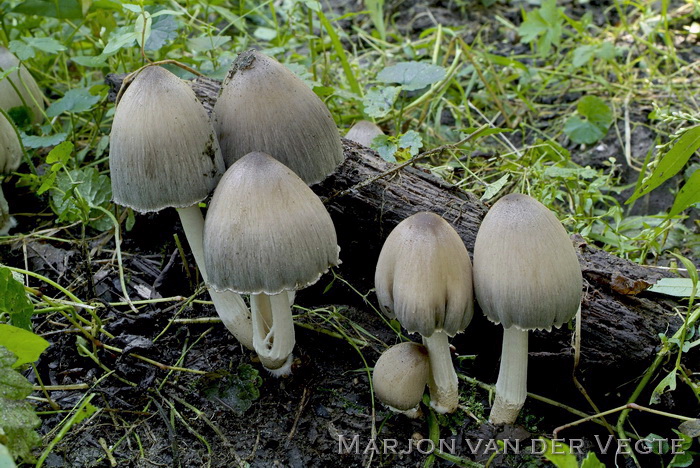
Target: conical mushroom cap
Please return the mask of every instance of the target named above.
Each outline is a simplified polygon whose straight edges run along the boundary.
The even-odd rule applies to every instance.
[[[19,66],[18,70],[14,71],[0,81],[0,108],[6,111],[6,112],[13,108],[26,105],[31,114],[32,123],[40,123],[44,120],[43,112],[44,106],[43,95],[36,82],[30,73],[10,51],[3,47],[0,47],[0,71],[7,70]]]
[[[216,130],[227,168],[249,152],[260,151],[270,154],[292,170],[309,185],[320,181],[333,172],[343,159],[342,145],[336,125],[326,106],[310,88],[279,62],[251,49],[239,55],[224,82],[214,108]]]
[[[17,169],[21,162],[23,151],[19,139],[12,124],[1,111],[0,114],[0,175],[9,173]]]
[[[525,330],[558,327],[572,318],[580,304],[582,292],[582,274],[573,245],[566,231],[554,214],[537,200],[522,194],[510,194],[497,201],[484,218],[477,235],[474,251],[474,285],[476,298],[487,318],[508,328],[512,326]]]
[[[223,171],[223,161],[213,128],[204,109],[188,85],[169,71],[157,66],[149,66],[141,71],[126,90],[117,106],[110,137],[110,164],[114,202],[141,212],[158,211],[167,207],[181,208],[190,206],[204,200],[215,187]]]
[[[378,259],[375,275],[376,293],[380,304],[387,315],[396,318],[409,333],[417,332],[426,337],[441,329],[451,337],[464,330],[471,320],[473,313],[472,269],[467,249],[456,231],[442,218],[434,213],[423,212],[412,215],[397,225],[385,241]]]
[[[205,265],[209,275],[209,283],[215,290],[229,290],[244,294],[277,294],[284,290],[301,289],[314,283],[332,266],[339,264],[337,239],[333,222],[321,201],[294,172],[267,154],[255,151],[240,159],[227,170],[213,195],[206,218],[204,232]]]
[[[387,405],[398,410],[405,411],[415,408],[420,402],[429,377],[429,360],[428,353],[425,347],[419,344],[411,342],[403,342],[389,348],[381,354],[374,367],[372,380],[375,393],[380,400]]]
[[[374,138],[379,135],[384,135],[384,132],[375,124],[369,121],[362,120],[355,123],[348,131],[345,138],[353,141],[369,148]]]

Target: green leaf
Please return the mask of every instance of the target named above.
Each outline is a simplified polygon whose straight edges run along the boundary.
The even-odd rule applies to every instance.
[[[444,67],[421,62],[402,62],[385,68],[378,73],[377,80],[384,83],[396,83],[401,85],[405,90],[410,91],[421,89],[440,81],[446,76],[446,71]]]
[[[171,15],[156,16],[154,13],[153,18],[155,18],[152,23],[150,36],[146,42],[145,50],[150,51],[156,51],[160,49],[169,42],[178,37],[178,31],[179,25],[175,18]]]
[[[544,457],[551,462],[558,468],[578,468],[578,462],[576,456],[572,454],[570,448],[566,444],[557,441],[555,445],[551,440],[544,438],[539,438],[545,443],[545,448]]]
[[[597,46],[593,45],[582,45],[573,50],[572,63],[574,67],[578,68],[586,64],[594,57]]]
[[[665,392],[667,388],[671,391],[674,391],[676,388],[676,373],[677,369],[675,368],[665,376],[654,389],[650,398],[649,404],[657,404],[660,400],[660,396]]]
[[[102,96],[98,95],[93,95],[88,88],[79,88],[69,90],[62,98],[54,102],[47,108],[46,113],[48,117],[54,117],[59,115],[64,112],[80,113],[90,110],[101,100]]]
[[[25,292],[23,285],[13,277],[12,272],[7,268],[0,268],[0,313],[8,314],[10,318],[10,322],[16,327],[26,330],[31,330],[31,316],[33,315],[34,309]],[[0,344],[3,344],[1,339]]]
[[[87,67],[94,67],[94,68],[107,66],[107,55],[99,55],[97,56],[75,56],[71,57],[71,60],[79,65]]]
[[[22,39],[30,46],[34,48],[50,54],[55,54],[62,51],[66,50],[66,46],[65,46],[60,42],[55,39],[47,37],[27,37]]]
[[[273,28],[261,27],[256,28],[253,34],[254,37],[260,40],[266,41],[270,41],[274,39],[277,35],[277,31]]]
[[[674,203],[669,213],[670,216],[674,216],[680,214],[681,212],[697,203],[700,203],[700,170],[696,170],[681,188],[676,196]]]
[[[23,144],[25,148],[42,148],[49,147],[57,145],[66,140],[68,133],[62,132],[56,134],[44,136],[31,136],[24,133],[21,134]]]
[[[228,36],[212,36],[207,34],[194,38],[187,39],[187,45],[189,49],[195,52],[205,52],[220,48],[221,47],[232,40],[232,38]]]
[[[537,41],[537,46],[538,52],[542,55],[548,54],[553,45],[560,45],[563,30],[562,28],[565,17],[563,9],[556,6],[556,0],[543,0],[541,8],[528,13],[518,29],[522,42],[527,43]]]
[[[30,331],[10,325],[4,324],[0,324],[0,344],[13,353],[17,357],[17,361],[12,365],[13,369],[24,364],[37,361],[42,353],[50,344],[48,341]]]
[[[613,120],[613,115],[611,110],[607,104],[600,98],[593,96],[585,96],[577,102],[577,115],[570,117],[565,124],[564,131],[574,143],[585,144],[592,144],[604,137]]]
[[[150,13],[146,11],[140,13],[135,22],[134,27],[134,31],[136,35],[136,39],[139,46],[143,46],[149,38],[151,33],[152,19]]]
[[[500,178],[496,181],[488,185],[484,193],[480,199],[483,201],[487,201],[494,197],[505,185],[508,181],[510,177],[510,174],[505,174]]]
[[[31,455],[31,450],[40,443],[40,438],[33,430],[41,422],[34,412],[33,407],[24,399],[32,392],[33,387],[24,377],[11,368],[17,359],[11,352],[0,345],[0,443],[6,446],[13,457],[28,459]]]
[[[364,111],[369,117],[376,118],[381,118],[387,115],[391,110],[401,90],[401,87],[390,87],[378,88],[371,88],[363,98]]]
[[[679,430],[684,434],[690,437],[700,437],[700,419],[695,419],[683,422],[679,427]]]
[[[689,467],[693,466],[693,454],[686,452],[680,453],[675,454],[673,458],[667,467],[668,468],[682,468]]]
[[[233,410],[236,414],[241,415],[251,407],[253,402],[259,398],[262,381],[257,370],[248,364],[242,364],[238,366],[236,373],[232,373],[215,382],[208,387],[204,389],[203,393],[209,399],[215,401],[223,401],[227,407]]]
[[[22,2],[11,11],[28,15],[33,15],[63,19],[79,19],[83,18],[83,12],[82,5],[80,0],[27,0]]]
[[[411,156],[416,156],[419,152],[420,148],[424,147],[421,135],[417,131],[411,130],[400,136],[398,143],[398,147],[408,149]]]
[[[9,50],[15,55],[22,61],[24,61],[33,58],[35,55],[35,49],[25,42],[20,40],[12,40],[9,44]]]
[[[62,221],[73,222],[78,221],[87,222],[86,216],[98,216],[100,213],[94,213],[90,210],[98,206],[104,207],[108,204],[112,196],[110,179],[93,167],[83,167],[72,171],[58,173],[55,184],[55,189],[52,195],[52,208]]]
[[[74,149],[74,146],[72,142],[67,141],[59,144],[54,148],[50,151],[46,158],[46,162],[53,165],[58,163],[64,165],[69,161],[71,156]],[[55,173],[56,170],[52,168]]]
[[[395,141],[395,138],[390,136],[384,135],[378,135],[372,140],[371,146],[385,161],[392,162],[396,162],[395,155],[398,149],[398,146]]]
[[[111,37],[109,41],[103,50],[102,55],[106,55],[108,56],[114,54],[123,48],[132,46],[137,38],[136,33],[128,28],[119,28]]]
[[[581,463],[580,468],[606,468],[606,465],[604,463],[600,462],[595,453],[589,451],[586,456]]]
[[[648,193],[679,172],[683,168],[690,158],[700,147],[700,126],[694,126],[687,129],[678,139],[668,151],[661,159],[649,178],[644,181],[626,203],[629,203]]]
[[[649,288],[648,291],[675,297],[690,297],[692,293],[694,283],[692,279],[688,278],[662,278]]]

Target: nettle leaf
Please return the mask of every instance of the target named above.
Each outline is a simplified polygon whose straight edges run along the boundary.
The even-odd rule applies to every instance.
[[[421,62],[402,62],[395,65],[387,67],[380,71],[377,76],[377,80],[384,83],[396,83],[401,85],[405,91],[410,91],[417,90],[433,84],[443,79],[446,75],[446,69],[440,66]]]
[[[591,144],[596,142],[604,137],[613,120],[613,115],[609,106],[600,98],[593,96],[585,96],[578,101],[577,108],[578,115],[571,116],[566,122],[564,128],[565,134],[574,142],[580,144]]]
[[[25,364],[37,361],[42,353],[50,344],[48,341],[30,331],[10,325],[4,324],[0,324],[0,343],[17,357],[17,361],[12,365],[13,369]]]
[[[81,0],[27,0],[22,2],[11,11],[28,15],[33,15],[63,19],[79,19],[83,18],[83,12]]]
[[[33,386],[20,374],[12,369],[16,359],[13,353],[0,345],[0,440],[8,449],[13,458],[30,458],[31,450],[40,443],[40,438],[33,429],[38,426],[41,422],[28,402],[24,400],[33,390]]]
[[[364,111],[369,117],[376,118],[381,118],[387,115],[391,110],[402,88],[389,86],[382,88],[372,88],[366,93],[363,99]]]
[[[0,268],[0,312],[9,315],[10,321],[14,326],[27,330],[31,330],[31,316],[33,315],[34,309],[25,292],[23,285],[13,277],[12,272],[6,268]],[[1,339],[0,343],[4,343]]]
[[[94,95],[91,93],[89,88],[70,89],[62,98],[54,102],[47,108],[46,113],[48,117],[54,117],[59,115],[64,112],[80,113],[90,110],[101,100],[102,96],[100,95]]]
[[[668,151],[661,159],[649,178],[641,184],[632,196],[628,199],[626,203],[630,203],[638,198],[647,194],[681,171],[691,157],[700,147],[700,125],[689,128],[682,134]]]

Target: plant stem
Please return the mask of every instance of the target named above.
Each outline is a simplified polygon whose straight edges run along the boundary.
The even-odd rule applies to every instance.
[[[250,295],[252,318],[253,340],[254,348],[264,366],[276,376],[288,375],[291,370],[291,357],[295,341],[295,331],[287,291],[275,295],[259,294]]]
[[[525,402],[527,391],[528,330],[523,331],[513,326],[505,329],[503,339],[501,361],[497,383],[495,400],[488,420],[493,424],[513,424]]]
[[[440,413],[450,413],[455,411],[459,404],[458,391],[458,379],[450,355],[448,337],[444,331],[436,331],[429,337],[423,337],[423,342],[428,351],[430,363],[430,376],[429,383],[431,399],[431,407],[436,411]]]
[[[249,349],[253,349],[253,333],[250,315],[248,308],[240,295],[229,291],[219,292],[208,289],[216,310],[223,323],[239,342]],[[189,207],[177,209],[184,231],[197,265],[205,282],[209,281],[204,262],[203,239],[204,219],[198,205],[193,205]]]

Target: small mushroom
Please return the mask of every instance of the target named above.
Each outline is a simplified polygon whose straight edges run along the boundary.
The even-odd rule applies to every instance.
[[[25,107],[28,109],[32,123],[41,123],[44,118],[44,106],[43,95],[36,82],[24,65],[21,65],[19,59],[15,56],[7,49],[0,46],[0,72],[8,70],[17,67],[19,68],[12,72],[0,81],[0,108],[8,112],[12,109],[18,107]]]
[[[429,360],[428,353],[425,347],[417,343],[411,342],[403,342],[389,348],[381,354],[374,367],[372,379],[374,391],[377,397],[393,411],[403,413],[410,417],[415,417],[429,378]]]
[[[218,182],[224,169],[222,156],[209,117],[189,86],[169,71],[157,66],[147,66],[138,73],[124,93],[116,108],[110,139],[110,164],[114,202],[141,212],[154,212],[170,207],[176,208],[195,260],[206,283],[208,278],[202,251],[202,234],[204,222],[198,203],[207,198]],[[239,295],[209,291],[216,309],[224,324],[245,347],[252,348],[252,326],[246,304]]]
[[[20,140],[14,127],[3,111],[0,111],[0,176],[7,174],[17,169],[20,165],[23,152]],[[0,187],[0,235],[7,235],[10,229],[14,227],[15,223],[14,219],[10,216],[8,204],[4,196],[1,184]]]
[[[332,172],[343,160],[343,150],[339,134],[333,118],[325,105],[309,87],[288,69],[274,59],[254,50],[249,50],[238,55],[222,85],[221,91],[214,108],[216,131],[227,168],[249,152],[261,151],[273,156],[293,171],[309,185],[320,181]]]
[[[505,196],[494,204],[485,217],[478,231],[474,251],[474,287],[477,301],[488,319],[504,327],[501,362],[496,388],[495,402],[490,414],[490,421],[495,424],[514,424],[526,398],[528,343],[528,330],[539,329],[549,330],[569,321],[576,313],[580,305],[582,292],[582,275],[575,251],[567,232],[552,212],[535,199],[523,194],[513,194]]]
[[[251,295],[251,309],[253,325],[253,345],[263,365],[275,375],[286,375],[291,371],[292,353],[295,342],[290,300],[287,292],[304,288],[313,284],[331,267],[339,264],[337,239],[333,223],[322,202],[296,174],[269,155],[261,152],[253,152],[238,160],[226,171],[212,197],[204,228],[204,258],[211,286],[217,290],[226,290]]]
[[[374,138],[380,135],[384,135],[384,133],[380,127],[370,121],[362,120],[355,123],[348,131],[345,138],[353,141],[369,148]]]
[[[448,337],[461,332],[468,326],[473,314],[472,269],[467,249],[456,231],[442,218],[434,213],[422,212],[413,215],[399,223],[386,240],[379,255],[375,276],[376,295],[385,314],[391,318],[396,318],[408,332],[421,334],[429,355],[431,406],[437,411],[443,413],[454,411],[458,405],[458,383],[449,348]]]

